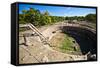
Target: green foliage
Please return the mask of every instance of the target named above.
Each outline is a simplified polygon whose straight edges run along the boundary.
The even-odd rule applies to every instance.
[[[77,16],[67,17],[66,15],[65,19],[68,20],[75,20],[80,21],[85,20],[85,17],[81,16]]]
[[[84,17],[82,16],[74,16],[70,17],[66,16],[67,17],[55,16],[50,16],[49,12],[47,11],[46,11],[42,13],[38,10],[33,8],[28,9],[30,10],[22,10],[22,14],[19,14],[19,24],[22,24],[31,23],[36,26],[41,26],[46,25],[53,24],[57,22],[60,22],[66,20],[72,20],[83,21],[84,20],[89,21],[95,23],[96,21],[96,14],[89,14]]]
[[[90,21],[88,22],[96,23],[96,14],[89,14],[85,16],[74,16],[70,17],[66,16],[65,19],[66,20],[71,20],[84,21]]]
[[[19,23],[22,24],[31,23],[36,26],[41,26],[46,25],[53,24],[57,22],[65,20],[64,19],[64,17],[56,16],[50,16],[49,12],[47,11],[46,11],[43,13],[40,12],[40,11],[33,8],[28,9],[30,10],[22,10],[22,14],[19,14]]]
[[[89,14],[87,15],[86,15],[85,19],[88,21],[95,23],[96,23],[96,14]]]

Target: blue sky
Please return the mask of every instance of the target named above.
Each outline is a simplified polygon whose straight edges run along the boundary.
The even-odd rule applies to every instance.
[[[56,16],[84,16],[91,13],[94,14],[96,14],[96,9],[94,8],[84,8],[80,7],[82,8],[76,7],[64,7],[60,6],[62,7],[58,6],[51,6],[37,5],[23,4],[19,4],[19,12],[21,15],[23,9],[24,10],[29,10],[30,7],[33,8],[40,10],[41,13],[42,11],[42,13],[46,11],[47,11],[51,14],[49,15]]]

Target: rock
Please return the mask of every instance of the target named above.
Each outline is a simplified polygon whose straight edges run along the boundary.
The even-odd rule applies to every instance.
[[[47,56],[44,56],[42,60],[44,62],[48,62],[49,61]]]

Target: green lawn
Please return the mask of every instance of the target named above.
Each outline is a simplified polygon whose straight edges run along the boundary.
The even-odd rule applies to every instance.
[[[65,53],[66,52],[70,51],[74,51],[74,49],[73,45],[75,45],[73,42],[74,40],[75,39],[67,35],[65,35],[64,40],[62,42],[60,47],[58,47],[62,50],[61,51]],[[77,50],[78,51],[80,51],[79,47]]]

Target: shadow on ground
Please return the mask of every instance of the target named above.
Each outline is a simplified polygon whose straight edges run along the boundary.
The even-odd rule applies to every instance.
[[[97,39],[96,34],[95,34],[90,31],[89,30],[77,27],[71,27],[65,26],[62,28],[61,29],[63,33],[67,33],[67,34],[75,39],[79,45],[82,53],[84,55],[88,53],[89,52],[92,54],[97,54]]]

